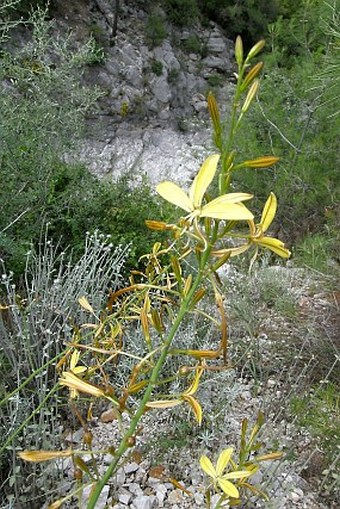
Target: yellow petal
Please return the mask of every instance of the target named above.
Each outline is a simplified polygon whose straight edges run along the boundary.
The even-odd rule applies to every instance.
[[[191,385],[183,394],[183,396],[190,396],[194,394],[197,390],[199,385],[199,381],[201,376],[203,372],[203,369],[201,368],[197,368],[196,371],[194,379]]]
[[[232,257],[237,256],[242,253],[246,251],[252,245],[249,243],[237,247],[228,249],[224,249],[212,251],[212,256],[222,257],[228,254]]]
[[[201,213],[201,217],[210,217],[218,219],[235,220],[249,220],[253,218],[253,214],[241,203],[225,203],[218,198],[213,200],[207,204],[203,207]]]
[[[261,246],[269,249],[279,256],[286,259],[290,257],[291,256],[291,252],[286,248],[284,246],[283,242],[282,242],[277,239],[269,237],[264,237],[259,239],[256,243]]]
[[[264,461],[281,459],[283,455],[283,453],[281,452],[274,452],[270,453],[258,456],[255,457],[256,461]]]
[[[205,456],[201,456],[200,461],[200,465],[203,471],[211,477],[215,479],[216,479],[217,475],[216,471],[208,457],[204,455]]]
[[[220,476],[222,475],[224,470],[229,462],[231,457],[233,453],[233,448],[228,448],[224,450],[223,450],[220,455],[218,459],[216,467],[217,475]]]
[[[47,461],[53,459],[72,456],[73,451],[70,449],[63,451],[48,451],[44,450],[30,451],[26,451],[18,452],[18,456],[22,459],[26,461],[33,462],[40,462]]]
[[[79,360],[80,354],[79,350],[74,350],[71,356],[70,364],[70,368],[72,371],[76,367]]]
[[[74,374],[70,372],[63,372],[63,377],[59,381],[60,385],[65,386],[73,390],[85,393],[96,397],[100,397],[105,396],[105,392],[100,388],[89,383],[79,378]]]
[[[236,471],[230,472],[224,475],[223,476],[224,479],[236,479],[245,478],[250,476],[253,475],[254,472],[246,470],[242,471]]]
[[[159,400],[147,403],[146,406],[146,407],[151,408],[158,408],[162,409],[175,407],[176,406],[182,403],[182,401],[178,399],[174,400]]]
[[[271,192],[270,195],[267,200],[263,210],[260,224],[261,224],[263,232],[267,231],[267,230],[271,224],[276,214],[277,206],[277,200],[275,194]]]
[[[212,181],[215,175],[217,168],[218,163],[220,156],[217,154],[213,154],[206,159],[202,165],[200,169],[193,182],[189,192],[189,197],[195,208],[196,207],[200,207],[202,202],[203,197],[208,187]]]
[[[87,299],[83,296],[78,299],[79,304],[86,310],[93,314],[94,314],[94,311],[92,307],[89,303]]]
[[[83,373],[88,370],[87,369],[85,366],[77,366],[72,370],[74,374]]]
[[[194,413],[196,418],[199,425],[201,425],[202,419],[203,414],[202,409],[200,405],[196,399],[189,395],[185,395],[187,396],[183,396],[183,399],[188,402],[192,409]]]
[[[220,196],[214,200],[212,200],[216,202],[227,203],[233,204],[231,203],[239,203],[253,198],[253,195],[248,193],[243,193],[237,192],[239,193],[231,193],[225,194]]]
[[[48,509],[59,509],[62,505],[64,501],[64,499],[59,499],[48,506]]]
[[[239,498],[239,492],[237,488],[229,481],[225,479],[221,478],[222,479],[218,479],[218,483],[221,488],[226,495],[233,498]]]
[[[172,182],[168,181],[164,181],[159,184],[156,188],[156,190],[164,199],[177,206],[188,212],[192,212],[194,208],[191,201],[187,195],[179,186]]]

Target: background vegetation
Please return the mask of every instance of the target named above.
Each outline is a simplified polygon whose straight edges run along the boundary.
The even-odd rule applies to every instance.
[[[80,294],[86,294],[91,302],[101,298],[109,286],[119,285],[123,259],[128,271],[160,236],[145,229],[143,220],[152,217],[168,219],[169,210],[160,205],[147,184],[134,186],[131,174],[114,183],[96,180],[83,165],[66,163],[65,153],[74,152],[84,133],[85,118],[101,94],[100,90],[84,88],[79,79],[85,68],[103,58],[93,41],[76,50],[71,38],[63,42],[51,37],[51,24],[40,13],[33,15],[22,29],[33,34],[28,44],[16,45],[8,36],[9,21],[1,24],[0,81],[0,251],[2,284],[0,290],[1,302],[14,307],[15,317],[2,309],[0,323],[0,367],[3,375],[0,391],[0,400],[14,388],[13,380],[19,383],[33,370],[43,366],[46,359],[57,354],[70,329],[70,319],[81,321],[73,305]],[[152,47],[165,40],[167,20],[182,25],[212,20],[221,24],[231,39],[241,32],[248,47],[262,36],[267,40],[266,71],[261,84],[261,102],[252,110],[247,131],[242,140],[241,155],[254,157],[269,151],[282,158],[274,170],[246,170],[239,177],[240,187],[255,191],[259,199],[259,209],[273,186],[279,199],[277,226],[281,236],[293,244],[295,265],[309,266],[321,276],[312,283],[316,294],[322,286],[335,301],[339,291],[336,277],[339,273],[340,180],[339,171],[340,94],[339,29],[340,1],[304,0],[297,2],[292,0],[260,2],[249,0],[163,0],[149,3],[150,13],[145,32]],[[285,363],[294,362],[294,374],[301,372],[299,359],[287,359],[287,344],[275,343],[271,364],[261,358],[257,309],[271,311],[284,320],[286,329],[299,328],[289,339],[294,355],[312,356],[321,361],[306,381],[299,378],[300,387],[291,398],[290,410],[294,420],[311,431],[312,437],[324,437],[321,447],[326,454],[321,466],[326,470],[336,459],[339,402],[336,392],[337,377],[332,371],[330,386],[318,386],[320,379],[326,378],[338,347],[336,338],[331,337],[314,321],[308,322],[300,315],[299,298],[291,293],[285,274],[276,278],[259,275],[242,288],[243,294],[230,311],[234,322],[235,360],[251,357],[244,369],[245,374],[258,382],[259,387]],[[40,406],[54,382],[54,370],[42,370],[41,376],[30,383],[18,398],[9,400],[0,414],[2,445],[13,430],[5,427],[10,420],[19,429],[29,416],[32,408]],[[34,417],[24,432],[18,434],[15,445],[55,446],[55,431],[64,408],[62,400],[59,407]],[[42,479],[40,470],[15,470],[13,450],[5,448],[1,455],[2,481],[9,483],[8,491],[25,498],[25,478]],[[5,12],[1,6],[1,20],[9,16],[12,24],[28,13],[31,7],[44,6],[44,1],[21,1]],[[99,243],[96,228],[105,234]],[[116,253],[110,244],[124,247]],[[46,488],[37,484],[37,494]],[[333,317],[335,331],[339,322]],[[131,253],[126,261],[127,245]],[[301,349],[301,337],[307,338]],[[111,264],[112,272],[103,270]],[[328,432],[330,418],[334,424]]]

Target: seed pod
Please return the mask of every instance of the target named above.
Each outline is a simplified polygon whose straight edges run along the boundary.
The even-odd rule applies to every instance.
[[[194,306],[202,299],[206,292],[206,290],[204,288],[200,288],[195,294],[192,301],[192,306]]]
[[[133,436],[126,438],[126,443],[128,447],[131,447],[135,446],[136,440],[137,439]]]
[[[190,372],[190,368],[187,366],[181,366],[179,369],[179,374],[180,376],[184,376],[188,374]]]
[[[83,477],[83,473],[81,469],[77,468],[74,471],[74,479],[78,481],[81,481]]]
[[[182,280],[182,270],[177,258],[175,257],[171,257],[171,266],[175,275],[176,279],[180,284]]]
[[[92,445],[93,435],[90,431],[86,431],[84,434],[83,438],[83,442],[88,445]]]
[[[192,275],[190,274],[186,280],[184,286],[183,293],[185,298],[187,296],[190,290],[192,282]]]

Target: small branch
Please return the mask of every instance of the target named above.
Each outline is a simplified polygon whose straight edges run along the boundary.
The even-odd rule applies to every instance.
[[[300,151],[300,149],[293,144],[282,132],[279,127],[268,118],[265,113],[258,99],[257,98],[257,102],[261,112],[266,121],[277,131],[284,141],[290,145],[295,151],[299,153]]]
[[[28,208],[25,210],[18,216],[9,224],[2,230],[1,230],[0,234],[4,233],[6,231],[18,221],[22,218],[21,217],[31,210],[32,209]]]

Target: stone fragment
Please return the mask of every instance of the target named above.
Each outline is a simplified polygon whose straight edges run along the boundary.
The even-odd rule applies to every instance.
[[[131,506],[134,509],[156,509],[159,507],[157,498],[154,496],[149,496],[141,495],[143,496],[136,497]]]
[[[139,469],[139,465],[135,462],[134,462],[126,464],[124,467],[123,466],[125,474],[129,475],[135,472]]]
[[[117,495],[118,497],[119,502],[120,502],[125,505],[128,505],[132,497],[132,494],[126,489],[122,487],[123,488],[120,488]]]
[[[119,415],[118,411],[114,408],[110,408],[102,413],[100,417],[101,422],[106,423],[111,422],[118,419]]]
[[[96,509],[105,509],[107,506],[107,501],[109,493],[110,487],[107,485],[105,485],[96,503]],[[81,508],[82,507],[87,507],[87,503],[89,499],[89,497],[93,487],[91,484],[90,486],[86,486],[83,491]]]

